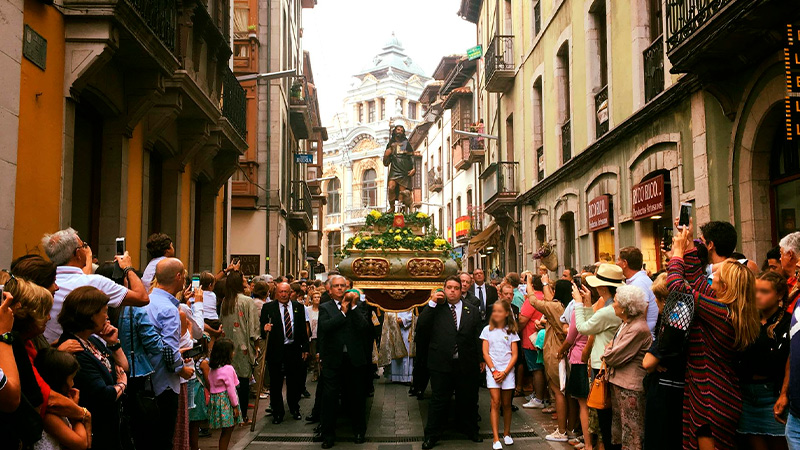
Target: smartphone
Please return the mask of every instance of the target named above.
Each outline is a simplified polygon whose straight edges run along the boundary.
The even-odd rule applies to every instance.
[[[195,290],[199,288],[200,284],[200,279],[199,275],[196,274],[192,276],[191,280],[191,284],[192,290]]]
[[[691,203],[681,203],[680,209],[679,222],[678,226],[684,228],[689,226],[691,214],[692,207]]]
[[[196,345],[191,349],[184,352],[183,352],[182,356],[185,360],[186,359],[194,358],[203,354],[204,353],[204,349],[202,345]]]
[[[0,302],[1,304],[4,300],[4,285],[0,285]]]
[[[578,289],[581,289],[582,287],[582,279],[576,276],[573,280],[575,285]]]
[[[664,227],[662,237],[662,248],[666,251],[670,251],[671,249],[673,238],[673,231],[672,227]]]
[[[240,260],[239,258],[235,258],[232,260],[232,264],[239,264]]]
[[[120,238],[116,238],[116,254],[119,255],[124,255],[124,254],[126,250],[126,238],[124,237],[118,237]]]

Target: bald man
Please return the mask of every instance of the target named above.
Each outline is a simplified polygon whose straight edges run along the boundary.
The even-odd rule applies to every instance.
[[[180,388],[180,378],[189,379],[195,370],[184,365],[180,350],[181,325],[178,307],[179,302],[175,297],[185,286],[185,272],[183,263],[177,258],[166,258],[157,263],[155,274],[158,285],[150,294],[150,302],[145,308],[151,322],[161,337],[164,347],[164,354],[149,356],[154,372],[151,377],[161,418],[177,417]],[[172,448],[175,425],[175,420],[160,420],[155,427],[147,433],[152,441],[146,448],[165,450]]]
[[[286,387],[286,398],[290,414],[294,420],[302,419],[299,404],[304,389],[305,373],[305,361],[308,357],[309,347],[309,338],[307,333],[305,307],[296,301],[290,300],[291,286],[283,281],[276,286],[275,301],[263,305],[260,320],[263,333],[270,332],[266,354],[267,366],[269,372],[271,408],[273,415],[273,424],[280,424],[283,420],[285,412],[282,392],[285,381]]]

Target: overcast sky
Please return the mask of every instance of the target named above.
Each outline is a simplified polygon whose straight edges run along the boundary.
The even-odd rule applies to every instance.
[[[376,0],[319,0],[314,9],[304,9],[303,24],[304,31],[303,42],[304,49],[310,52],[315,83],[318,90],[323,126],[333,126],[329,122],[334,114],[342,109],[342,100],[352,80],[352,76],[368,65],[394,32],[405,48],[408,55],[425,70],[427,76],[431,75],[443,55],[464,53],[476,43],[476,26],[457,16],[460,0],[406,0],[398,1]]]

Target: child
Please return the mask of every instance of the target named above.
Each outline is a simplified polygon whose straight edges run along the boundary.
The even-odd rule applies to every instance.
[[[240,382],[232,365],[234,349],[233,341],[228,338],[222,338],[217,340],[211,351],[210,358],[210,371],[208,376],[210,396],[207,413],[210,429],[222,429],[219,441],[219,450],[227,450],[230,442],[235,425],[242,422],[240,415],[239,400],[236,388]]]
[[[518,355],[518,346],[514,344],[520,339],[517,333],[517,323],[513,318],[510,304],[504,301],[496,301],[493,307],[490,323],[483,330],[479,338],[483,340],[483,354],[486,365],[487,383],[491,396],[491,421],[493,432],[493,450],[499,450],[503,448],[499,438],[498,429],[501,401],[502,401],[504,425],[504,444],[513,446],[513,440],[510,435],[511,417],[511,406],[515,385],[515,375],[514,370]]]
[[[73,450],[83,450],[91,447],[91,414],[84,408],[85,415],[82,421],[76,421],[72,423],[65,417],[58,416],[48,411],[43,418],[44,433],[42,438],[34,446],[34,450],[58,450],[62,448]],[[45,348],[39,352],[35,360],[35,365],[43,380],[50,386],[52,390],[70,398],[77,404],[79,400],[79,391],[73,388],[74,378],[80,367],[76,358],[69,353],[49,348]]]
[[[194,372],[196,376],[190,379],[188,383],[188,388],[190,393],[194,392],[194,403],[189,405],[188,415],[189,419],[189,432],[190,446],[191,450],[199,450],[199,438],[210,436],[210,433],[207,428],[208,418],[207,406],[208,392],[206,388],[209,384],[210,365],[207,357],[201,356],[195,366],[199,367],[199,371]],[[205,436],[202,434],[205,430]]]

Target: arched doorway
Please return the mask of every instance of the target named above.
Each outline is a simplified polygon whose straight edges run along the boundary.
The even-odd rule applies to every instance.
[[[800,230],[800,225],[798,221],[800,217],[800,144],[798,140],[787,141],[785,129],[778,127],[775,131],[771,147],[769,175],[770,179],[770,201],[773,225],[772,230],[772,242],[775,246],[779,240],[786,235]]]
[[[576,268],[576,247],[575,224],[575,214],[572,212],[567,212],[561,216],[559,225],[562,235],[561,242],[563,243],[562,248],[562,264],[564,269]]]

